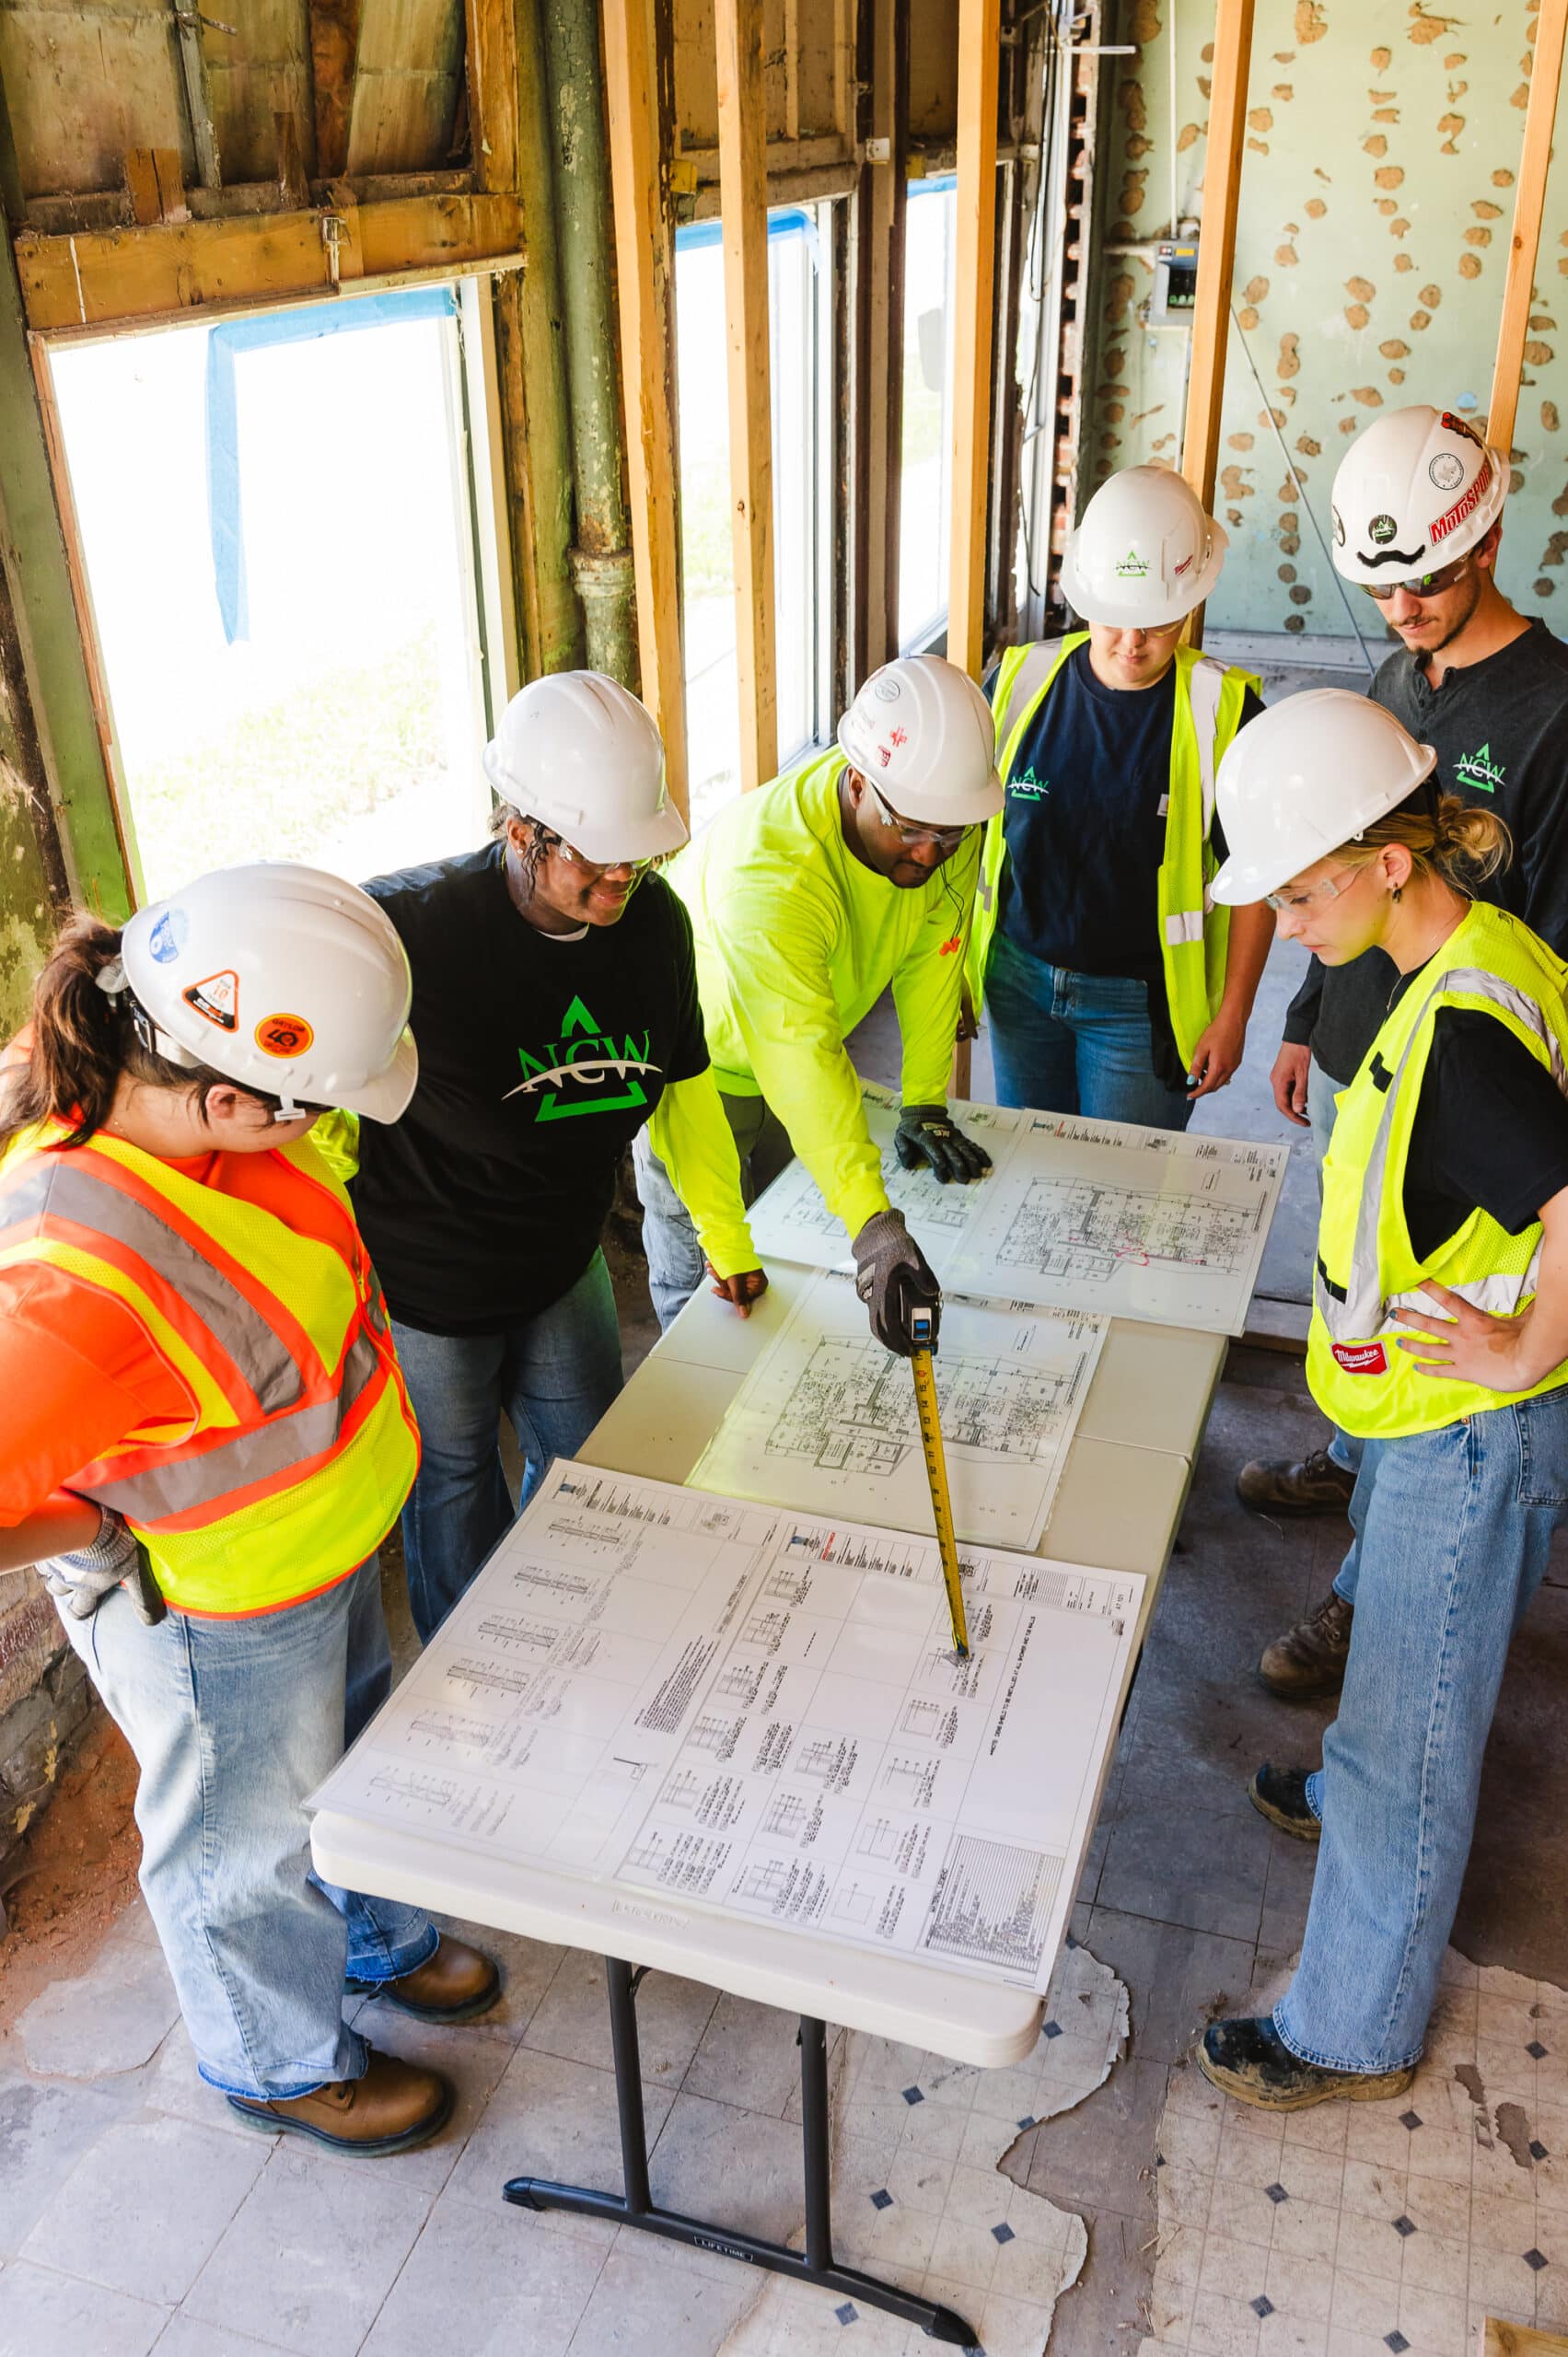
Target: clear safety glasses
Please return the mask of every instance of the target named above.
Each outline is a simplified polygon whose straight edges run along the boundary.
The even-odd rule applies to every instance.
[[[552,832],[547,838],[547,847],[568,863],[581,870],[587,878],[596,878],[611,872],[625,872],[635,880],[645,875],[656,864],[652,857],[608,862],[592,861]]]
[[[1342,869],[1337,876],[1323,879],[1303,891],[1283,891],[1265,894],[1266,905],[1275,910],[1300,912],[1317,905],[1321,905],[1341,897],[1365,869],[1357,867]]]
[[[927,842],[942,850],[952,851],[961,842],[969,829],[963,825],[944,828],[911,825],[889,806],[875,785],[871,784],[870,792],[884,822],[906,847]]]
[[[1459,580],[1469,566],[1469,559],[1467,554],[1436,571],[1400,582],[1382,584],[1361,584],[1367,595],[1379,603],[1388,601],[1399,590],[1417,600],[1440,595]]]

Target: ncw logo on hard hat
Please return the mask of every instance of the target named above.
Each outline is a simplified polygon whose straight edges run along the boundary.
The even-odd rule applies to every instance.
[[[1227,543],[1225,532],[1208,517],[1186,481],[1165,467],[1143,466],[1121,470],[1095,493],[1064,552],[1061,575],[1063,593],[1074,610],[1086,621],[1125,629],[1157,629],[1179,621],[1205,599],[1218,581]]]

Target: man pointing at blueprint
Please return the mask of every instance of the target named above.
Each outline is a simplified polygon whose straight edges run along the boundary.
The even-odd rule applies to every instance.
[[[903,1035],[903,1091],[893,1151],[904,1169],[922,1167],[945,1186],[984,1177],[990,1155],[950,1120],[945,1101],[984,820],[1002,806],[990,709],[972,681],[940,657],[923,656],[890,662],[865,682],[841,725],[837,749],[726,807],[668,871],[691,917],[708,1047],[751,1193],[778,1173],[794,1149],[853,1241],[858,1288],[878,1341],[908,1355],[911,1311],[939,1299],[926,1254],[889,1202],[883,1160],[870,1134],[845,1038],[890,986]],[[644,1132],[634,1145],[652,1294],[662,1324],[668,1326],[701,1281],[703,1264],[694,1231]]]

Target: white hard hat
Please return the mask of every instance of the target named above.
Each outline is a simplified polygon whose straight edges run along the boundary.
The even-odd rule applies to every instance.
[[[687,826],[667,795],[664,749],[657,727],[645,707],[619,682],[595,671],[552,673],[531,682],[511,700],[483,756],[484,774],[500,798],[551,830],[590,860],[606,865],[645,859],[678,850],[688,839]]]
[[[1003,808],[1004,792],[995,769],[994,723],[984,693],[966,673],[944,658],[930,655],[898,658],[884,665],[865,680],[839,725],[838,742],[852,767],[875,784],[900,816],[942,827],[980,824]]]
[[[1338,850],[1405,801],[1436,767],[1435,749],[1416,741],[1393,714],[1357,691],[1322,688],[1295,694],[1266,709],[1239,731],[1220,761],[1216,783],[1217,812],[1229,854],[1210,887],[1215,902],[1251,904]]]
[[[1060,576],[1063,594],[1075,613],[1087,621],[1128,629],[1157,627],[1179,621],[1205,600],[1218,582],[1229,540],[1221,526],[1206,515],[1198,497],[1181,476],[1166,468],[1142,464],[1116,472],[1094,493],[1063,552]]]
[[[206,1064],[239,1086],[282,1097],[285,1109],[343,1107],[385,1123],[398,1120],[414,1092],[419,1061],[407,1023],[412,993],[408,958],[392,922],[375,900],[356,886],[317,868],[268,862],[218,870],[135,913],[123,929],[120,960],[127,985],[154,1028],[156,1050],[176,1064]]]
[[[1357,438],[1338,467],[1332,492],[1333,562],[1341,575],[1365,586],[1388,585],[1448,564],[1481,540],[1496,521],[1507,494],[1509,471],[1504,454],[1488,447],[1475,425],[1458,414],[1422,404],[1400,409],[1376,421]]]

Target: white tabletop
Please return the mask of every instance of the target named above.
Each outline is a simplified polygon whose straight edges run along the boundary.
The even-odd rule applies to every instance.
[[[573,1945],[699,1980],[745,1998],[926,2049],[980,2067],[1006,2067],[1024,2058],[1037,2038],[1043,2001],[1038,1993],[811,1937],[590,1885],[562,1873],[469,1855],[441,1843],[322,1810],[312,1822],[316,1868],[331,1881],[554,1944]],[[1040,1553],[1145,1576],[1142,1641],[1185,1501],[1191,1468],[1227,1347],[1222,1336],[1115,1319],[1105,1341]],[[656,1347],[577,1455],[603,1469],[679,1482],[690,1473],[742,1380],[811,1273],[775,1264],[769,1295],[746,1321],[703,1290]]]

